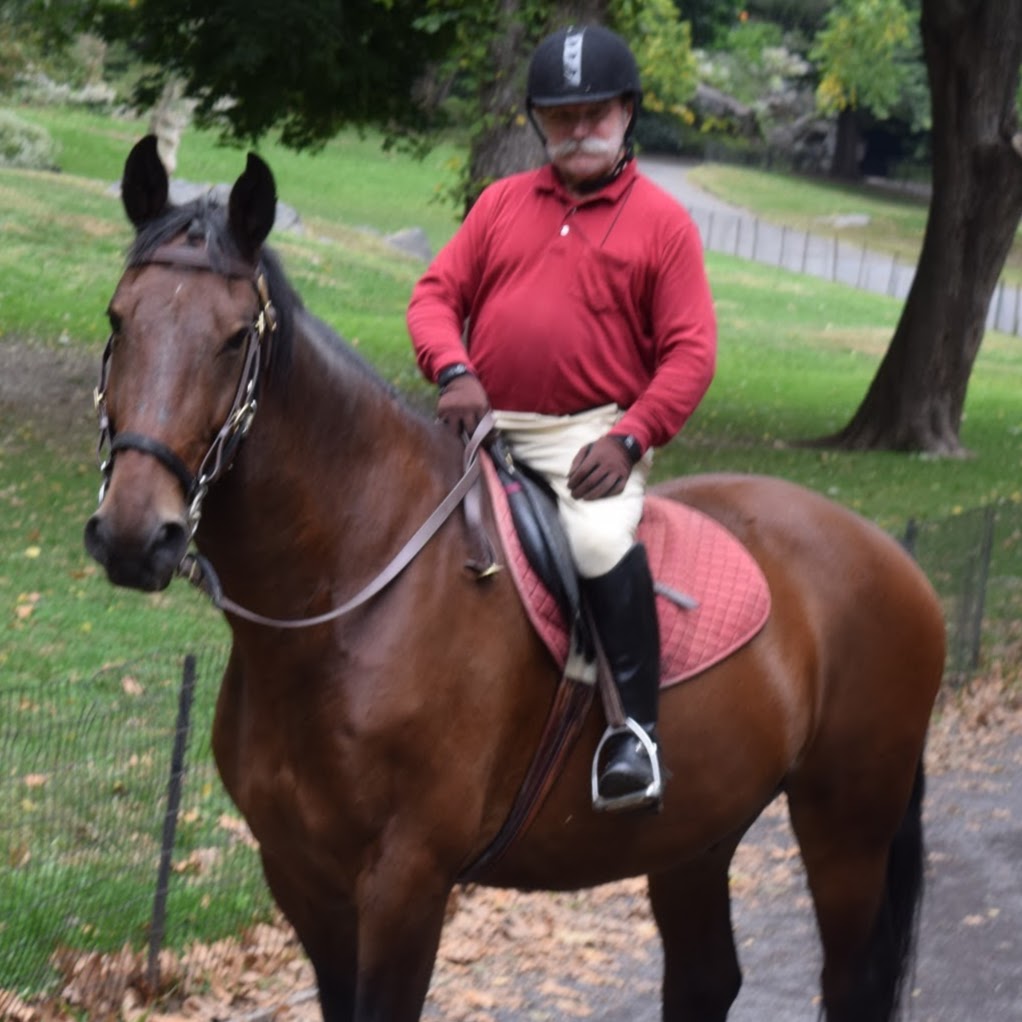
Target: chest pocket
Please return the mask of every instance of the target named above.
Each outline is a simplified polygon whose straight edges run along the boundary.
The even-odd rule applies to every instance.
[[[629,319],[633,318],[636,292],[632,276],[638,271],[630,261],[587,244],[579,254],[573,279],[573,289],[589,311],[601,315],[616,313],[625,315]]]

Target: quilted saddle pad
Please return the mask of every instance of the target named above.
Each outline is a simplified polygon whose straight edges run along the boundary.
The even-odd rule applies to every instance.
[[[770,593],[760,566],[733,534],[707,515],[681,503],[648,494],[638,538],[645,545],[654,581],[695,601],[695,608],[685,608],[661,594],[657,600],[661,645],[661,685],[666,686],[686,680],[715,665],[750,641],[764,625],[770,612]],[[568,658],[570,638],[557,602],[531,567],[515,532],[507,499],[489,458],[483,457],[484,472],[507,563],[531,622],[562,670]]]

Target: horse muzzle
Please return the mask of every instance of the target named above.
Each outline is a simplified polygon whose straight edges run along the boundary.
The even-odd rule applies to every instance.
[[[187,550],[190,534],[184,519],[159,519],[142,529],[130,529],[119,527],[101,508],[87,522],[84,532],[84,548],[105,569],[110,582],[116,585],[151,592],[163,590],[169,585]]]

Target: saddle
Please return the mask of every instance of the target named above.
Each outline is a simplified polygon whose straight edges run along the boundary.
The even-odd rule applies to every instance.
[[[584,612],[580,583],[567,538],[557,510],[557,496],[547,481],[524,464],[516,462],[503,439],[496,435],[487,448],[501,487],[521,550],[530,567],[559,609],[566,629],[572,639],[573,653],[591,663],[595,658],[595,647],[591,627]]]

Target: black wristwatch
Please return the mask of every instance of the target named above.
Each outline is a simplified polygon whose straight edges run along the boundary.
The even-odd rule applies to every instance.
[[[457,363],[447,366],[440,371],[436,381],[438,386],[442,389],[448,386],[452,381],[461,376],[471,374],[471,371],[467,365],[463,363]]]
[[[618,441],[625,449],[632,463],[635,464],[641,459],[643,453],[639,442],[633,434],[621,435],[614,434],[614,439]]]

